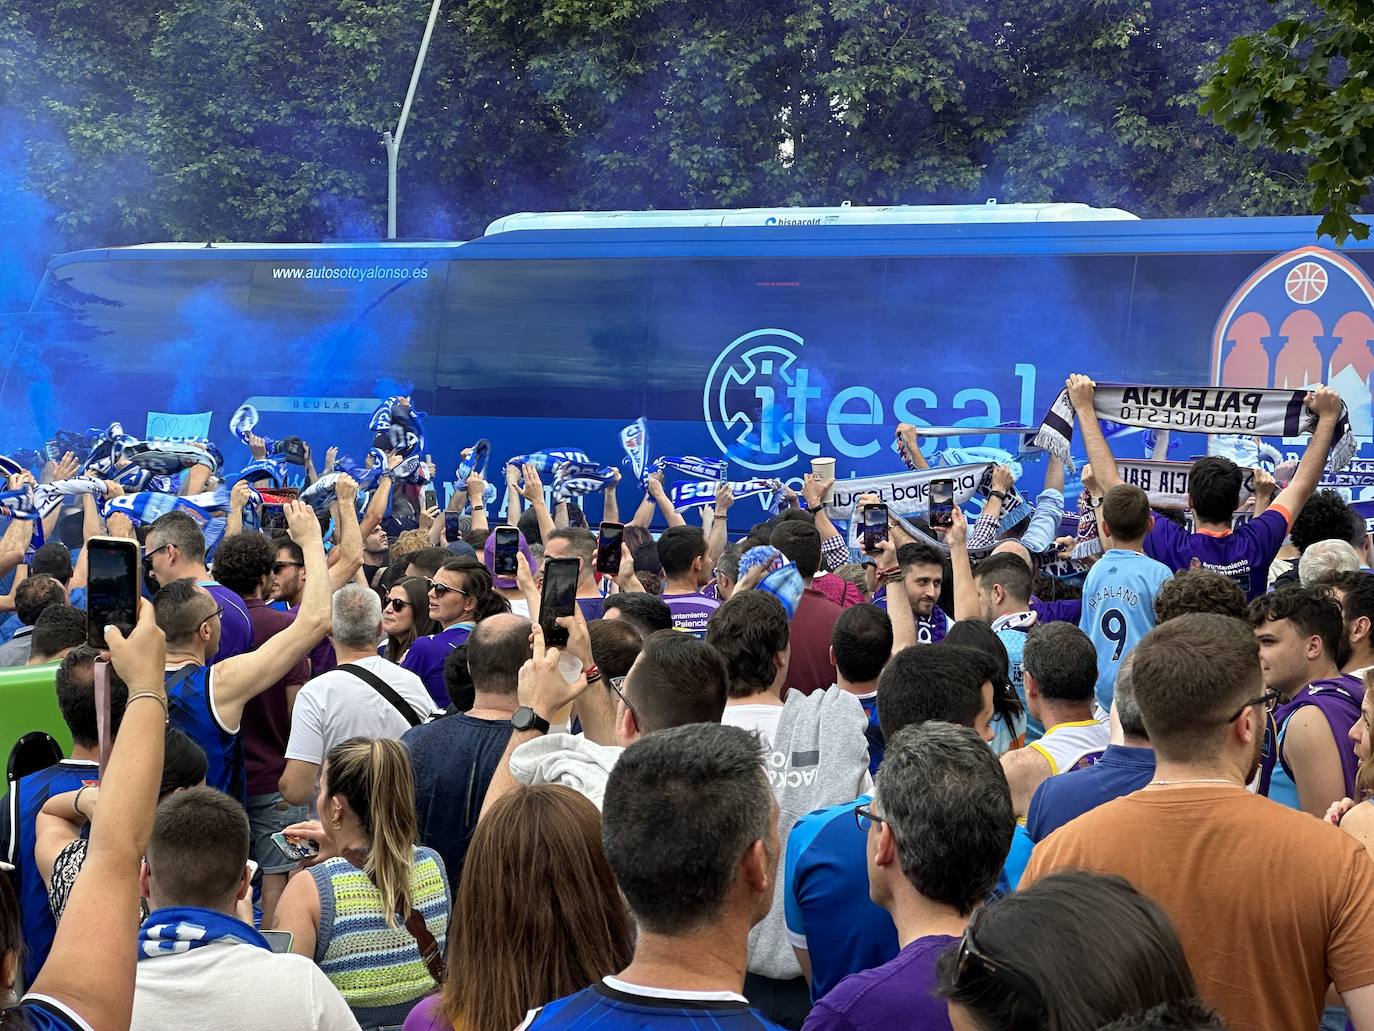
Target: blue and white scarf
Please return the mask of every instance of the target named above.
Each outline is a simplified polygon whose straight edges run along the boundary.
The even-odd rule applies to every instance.
[[[589,463],[563,462],[556,467],[553,485],[553,496],[555,503],[567,502],[571,497],[578,497],[602,491],[616,480],[616,471],[611,467]]]
[[[1042,451],[1033,441],[1039,428],[1007,423],[994,426],[917,426],[916,431],[918,436],[935,438],[1015,435],[1019,437],[1017,457],[1021,458],[1034,456]],[[891,449],[898,454],[909,469],[915,470],[919,468],[900,435],[897,435]]]
[[[707,459],[694,456],[675,457],[665,456],[656,459],[654,463],[656,470],[662,472],[670,469],[702,480],[723,481],[728,474],[728,462],[724,459]]]
[[[245,403],[238,408],[230,419],[230,431],[246,446],[251,447],[251,439],[253,432],[259,421],[259,413],[253,405]],[[259,436],[269,454],[274,452],[276,441],[271,438]]]
[[[691,480],[673,482],[668,491],[668,496],[675,510],[681,511],[714,504],[717,491],[721,485],[721,481]],[[730,481],[729,485],[735,501],[757,496],[766,511],[776,512],[783,496],[782,486],[779,480],[763,479],[752,479],[745,481]]]
[[[97,478],[88,476],[79,476],[71,479],[40,484],[35,487],[26,486],[18,490],[0,492],[0,504],[4,514],[23,519],[41,519],[62,505],[65,498],[85,494],[104,496],[105,490],[103,482]]]
[[[141,924],[138,933],[138,960],[144,960],[180,954],[218,942],[234,942],[255,946],[271,952],[271,945],[257,930],[242,921],[221,912],[197,907],[164,907],[153,911]]]
[[[482,438],[474,444],[466,458],[462,460],[457,470],[457,480],[460,485],[465,485],[468,477],[475,472],[485,480],[491,451],[491,444],[488,439]]]
[[[121,514],[137,525],[147,525],[168,512],[179,511],[188,515],[196,521],[205,539],[207,557],[211,556],[223,536],[227,522],[230,490],[226,485],[217,490],[184,497],[166,493],[146,492],[127,494],[105,501],[102,506],[102,515]],[[261,505],[261,495],[250,489],[249,504],[255,506]]]
[[[642,416],[634,422],[620,431],[620,441],[626,455],[625,463],[629,464],[634,478],[642,489],[647,485],[649,470],[648,456],[649,436],[647,419]]]
[[[391,442],[390,450],[408,457],[423,454],[425,447],[425,438],[422,424],[423,414],[412,409],[408,400],[401,396],[393,396],[386,399],[374,412],[369,421],[369,428],[375,432],[388,434]]]
[[[286,483],[287,473],[284,463],[269,457],[251,462],[236,474],[232,475],[229,480],[231,486],[243,480],[255,480],[266,478],[270,481],[272,487],[279,489]]]
[[[148,440],[126,443],[122,450],[121,457],[131,463],[156,475],[173,476],[196,465],[202,465],[213,470],[215,461],[204,447],[194,443],[166,440]]]
[[[82,471],[107,478],[111,477],[118,466],[124,445],[135,443],[135,438],[125,433],[121,423],[116,422],[109,425],[104,431],[95,430],[90,431],[91,448],[83,465]]]

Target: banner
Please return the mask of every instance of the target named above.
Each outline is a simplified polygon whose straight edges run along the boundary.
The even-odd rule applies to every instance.
[[[634,479],[642,489],[646,486],[649,473],[648,464],[648,447],[649,437],[647,419],[642,416],[633,423],[621,429],[619,437]]]
[[[831,519],[849,520],[853,517],[856,498],[867,493],[877,494],[880,501],[888,506],[890,513],[925,517],[929,510],[929,486],[932,481],[946,479],[954,481],[954,503],[962,505],[975,495],[984,476],[990,474],[992,462],[903,472],[836,481],[832,499],[826,506]]]
[[[1149,497],[1151,507],[1184,509],[1188,507],[1188,477],[1193,463],[1149,460],[1119,460],[1117,464],[1118,473],[1124,482],[1140,487]],[[1254,469],[1244,468],[1239,503],[1243,505],[1253,494]]]
[[[713,504],[721,481],[692,480],[674,482],[669,489],[668,496],[675,510],[681,511]],[[729,481],[735,502],[751,496],[758,496],[764,509],[770,511],[775,508],[781,496],[780,482],[776,480],[753,479],[745,481]]]

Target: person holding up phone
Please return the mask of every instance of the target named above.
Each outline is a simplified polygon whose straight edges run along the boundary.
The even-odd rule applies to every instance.
[[[557,530],[545,538],[545,576],[548,576],[548,562],[558,559],[571,559],[578,563],[575,592],[576,603],[587,621],[603,618],[604,600],[596,581],[596,572],[608,572],[613,576],[619,569],[623,528],[620,524],[603,523],[600,537],[586,529],[569,527]],[[614,569],[598,569],[599,566],[611,564],[604,556],[613,553]]]
[[[205,749],[209,765],[207,784],[242,799],[246,789],[239,733],[244,704],[283,678],[327,633],[331,624],[330,584],[318,520],[308,505],[296,502],[284,507],[292,540],[301,548],[308,576],[300,607],[292,624],[263,643],[257,650],[215,663],[223,611],[208,589],[189,579],[168,581],[153,598],[158,622],[167,637],[167,687],[171,721]]]

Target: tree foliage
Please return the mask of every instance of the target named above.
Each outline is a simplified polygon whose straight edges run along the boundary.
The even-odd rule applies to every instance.
[[[445,0],[401,155],[400,225],[403,236],[465,238],[501,214],[522,210],[814,204],[1077,200],[1155,216],[1281,213],[1305,208],[1304,162],[1280,139],[1274,151],[1244,152],[1197,112],[1198,88],[1233,35],[1267,30],[1275,17],[1264,0],[774,0],[760,4],[697,0]],[[380,133],[395,126],[429,5],[420,0],[18,0],[0,13],[0,131],[18,140],[23,161],[0,164],[9,192],[26,191],[48,205],[64,248],[168,239],[306,240],[379,236],[385,217],[386,161]]]
[[[1204,89],[1203,111],[1246,144],[1300,156],[1305,166],[1311,208],[1326,211],[1318,231],[1342,242],[1348,235],[1363,240],[1368,236],[1369,226],[1354,219],[1374,173],[1374,32],[1374,10],[1357,0],[1315,0],[1316,12],[1289,14],[1265,31],[1241,35],[1226,49]]]

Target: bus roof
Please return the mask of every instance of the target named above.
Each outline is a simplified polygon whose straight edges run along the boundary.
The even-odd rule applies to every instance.
[[[586,229],[573,232],[556,229],[509,229],[467,242],[409,241],[305,244],[241,243],[160,243],[77,251],[54,256],[47,265],[51,270],[74,262],[135,260],[332,261],[538,260],[641,258],[751,258],[1116,255],[1187,253],[1276,253],[1307,245],[1334,246],[1318,239],[1315,215],[1202,219],[1136,219],[1046,222],[849,224],[633,227]],[[1346,250],[1374,250],[1374,240],[1351,240],[1341,246]]]

